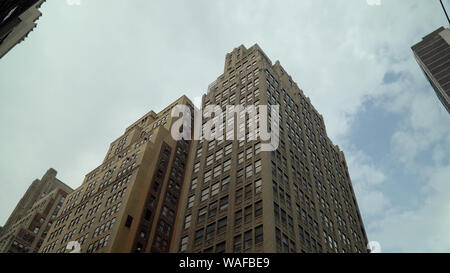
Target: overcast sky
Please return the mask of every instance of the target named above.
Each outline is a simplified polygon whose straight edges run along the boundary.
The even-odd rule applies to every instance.
[[[446,22],[438,0],[382,0],[380,5],[369,5],[367,0],[217,1],[80,0],[80,5],[70,5],[64,0],[46,2],[42,8],[43,15],[38,22],[38,27],[21,43],[0,60],[0,224],[4,223],[16,204],[33,180],[41,177],[50,166],[58,170],[58,178],[74,188],[80,185],[85,174],[100,164],[111,142],[122,134],[127,126],[150,110],[159,111],[183,94],[193,98],[201,96],[212,82],[222,73],[226,53],[243,44],[248,48],[257,42],[274,63],[278,59],[324,117],[329,136],[345,153],[369,239],[380,242],[383,252],[450,252],[450,116],[444,109],[414,59],[410,47]]]

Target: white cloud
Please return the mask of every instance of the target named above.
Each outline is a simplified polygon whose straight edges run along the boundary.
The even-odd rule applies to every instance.
[[[430,191],[422,205],[419,209],[415,210],[392,208],[376,221],[373,221],[365,227],[370,230],[371,240],[378,240],[382,245],[383,249],[389,249],[394,252],[450,252],[450,235],[447,230],[450,225],[450,193],[450,185],[449,181],[450,173],[450,165],[434,169],[426,183],[430,187]]]
[[[387,87],[383,95],[378,98],[378,106],[382,107],[387,111],[405,117],[392,136],[391,143],[391,157],[394,162],[401,162],[395,165],[403,166],[402,172],[408,173],[415,179],[411,181],[407,179],[396,181],[398,189],[403,187],[404,196],[395,196],[402,200],[409,199],[414,201],[401,205],[392,199],[390,205],[383,208],[385,211],[366,221],[366,227],[371,240],[379,241],[385,250],[397,252],[448,252],[450,248],[450,235],[448,235],[448,228],[450,224],[450,182],[450,165],[447,159],[450,149],[450,126],[448,113],[444,111],[431,88],[421,73],[414,73],[405,66],[403,72],[407,77]],[[373,188],[361,194],[361,204],[379,202],[387,202],[377,193],[378,189]],[[419,190],[414,190],[414,184],[419,185]]]
[[[374,6],[375,5],[379,6],[380,4],[381,6],[381,0],[366,0],[368,5]]]
[[[371,158],[362,152],[354,149],[349,149],[350,152],[346,152],[346,158],[353,185],[360,209],[365,218],[382,213],[391,203],[388,197],[382,192],[383,185],[386,181],[386,176],[380,168],[374,165]]]

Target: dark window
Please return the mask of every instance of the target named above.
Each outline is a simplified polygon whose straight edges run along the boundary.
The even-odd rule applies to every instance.
[[[252,230],[245,232],[244,235],[244,249],[248,249],[252,247]]]
[[[244,211],[244,222],[247,223],[251,221],[252,219],[252,207],[251,205],[247,207],[246,207]]]
[[[133,217],[129,215],[128,214],[127,220],[125,224],[126,227],[131,227],[131,225],[133,221]]]
[[[145,215],[145,217],[144,217],[146,221],[150,221],[152,212],[151,211],[147,209]]]
[[[221,243],[216,245],[216,247],[215,252],[218,253],[224,253],[225,251],[225,246],[226,248],[225,242],[223,242]]]
[[[263,241],[263,227],[262,225],[255,228],[255,244],[262,243]]]
[[[255,203],[255,218],[261,216],[262,214],[262,201],[257,201],[259,202]]]
[[[234,237],[233,250],[234,253],[240,253],[242,248],[242,240],[241,235],[239,235]]]

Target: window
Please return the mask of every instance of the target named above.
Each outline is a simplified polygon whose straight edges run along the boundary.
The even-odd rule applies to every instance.
[[[279,222],[280,215],[279,208],[278,204],[274,203],[274,212],[275,220],[278,220]]]
[[[190,227],[192,215],[189,215],[185,217],[184,228],[186,229]]]
[[[213,239],[215,230],[215,223],[213,223],[209,225],[206,228],[206,241]]]
[[[199,179],[195,178],[191,181],[191,190],[195,190],[197,187],[197,180]]]
[[[249,184],[245,186],[245,200],[251,199],[252,197],[253,185],[251,184]]]
[[[209,205],[208,218],[210,218],[216,216],[217,210],[217,201],[214,202],[210,204]]]
[[[200,166],[200,162],[197,162],[194,166],[194,171],[192,172],[197,173],[199,170]]]
[[[235,212],[234,223],[235,226],[240,226],[242,222],[242,210],[239,210]]]
[[[208,144],[208,151],[209,151],[214,148],[215,144],[215,141],[210,141]]]
[[[289,245],[288,238],[284,233],[282,236],[282,243],[283,251],[286,253],[290,252],[289,251]]]
[[[261,170],[261,160],[259,160],[255,162],[255,173],[259,173]]]
[[[226,210],[228,207],[228,196],[226,196],[220,199],[220,211]]]
[[[196,154],[197,158],[201,157],[202,153],[202,147],[200,147],[199,149],[198,147],[197,154],[197,156]]]
[[[195,234],[194,242],[195,246],[201,245],[202,243],[203,236],[204,232],[204,228],[200,228],[202,229],[197,230]]]
[[[263,212],[262,209],[262,201],[259,201],[255,203],[255,218],[261,216]]]
[[[262,225],[255,228],[255,244],[258,244],[263,242],[263,227]]]
[[[200,209],[199,212],[197,222],[199,223],[205,220],[207,211],[207,209],[208,208],[204,207]]]
[[[247,206],[244,211],[244,221],[245,223],[249,223],[252,219],[252,206],[250,205],[251,206]]]
[[[246,152],[246,159],[248,160],[252,158],[253,152],[253,148],[251,147],[247,149]]]
[[[226,232],[227,220],[226,216],[225,218],[223,218],[218,221],[217,234],[218,235],[222,234]]]
[[[214,178],[215,178],[219,177],[222,173],[222,167],[223,166],[219,165],[215,167],[214,170]]]
[[[244,171],[243,169],[239,169],[237,173],[236,180],[236,182],[237,184],[242,182],[243,181]]]
[[[235,198],[235,202],[236,204],[240,204],[242,201],[243,189],[241,188],[240,190],[239,188],[236,192]]]
[[[277,227],[276,229],[276,244],[278,248],[281,248],[281,232]]]
[[[255,181],[255,194],[261,193],[262,191],[262,181],[261,179],[257,179],[259,180]]]
[[[228,189],[229,184],[230,180],[230,177],[227,177],[223,179],[221,185],[221,190],[222,192]]]
[[[212,154],[206,158],[206,166],[209,166],[213,163],[214,159],[214,155]]]
[[[252,230],[250,230],[244,233],[244,249],[248,249],[252,247]]]
[[[216,245],[216,247],[215,252],[218,253],[223,253],[225,252],[225,248],[226,246],[225,242],[223,242]]]
[[[240,253],[242,249],[242,236],[240,235],[238,235],[234,237],[233,246],[233,252],[236,253]]]
[[[244,152],[240,152],[238,155],[238,164],[240,164],[244,162]]]
[[[188,199],[187,209],[188,208],[192,208],[194,204],[195,196],[193,195],[194,196],[190,196]]]
[[[227,159],[229,160],[225,161],[223,166],[224,168],[223,167],[223,172],[229,171],[231,167],[231,159]]]
[[[214,196],[218,194],[219,192],[219,182],[217,182],[213,184],[211,188],[211,196]]]
[[[209,188],[207,188],[203,190],[201,194],[201,201],[204,201],[208,199]]]
[[[127,227],[131,227],[131,225],[133,221],[133,217],[129,215],[128,215],[125,225]]]
[[[283,225],[286,225],[287,224],[287,220],[286,217],[287,217],[286,213],[282,208],[281,210],[281,221]]]
[[[246,170],[246,177],[248,178],[252,176],[253,172],[253,166],[251,165],[247,165]]]
[[[294,232],[293,219],[291,216],[288,216],[288,220],[289,230],[292,232]]]
[[[209,183],[207,182],[211,181],[211,177],[212,171],[210,170],[206,172],[205,171],[204,178],[204,182],[202,183]]]
[[[294,241],[290,240],[290,253],[296,253],[296,246]]]
[[[225,147],[225,156],[229,155],[232,151],[232,146],[233,144],[231,143],[229,144]]]
[[[186,236],[181,239],[180,252],[186,251],[187,250],[188,240],[188,236]]]

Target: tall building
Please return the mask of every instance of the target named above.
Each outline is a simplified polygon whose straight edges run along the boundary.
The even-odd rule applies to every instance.
[[[412,47],[416,59],[424,73],[434,89],[438,97],[446,109],[450,114],[450,28],[445,28],[441,27],[423,38],[422,41]]]
[[[175,229],[176,238],[171,246],[172,252],[342,252],[366,252],[367,238],[343,153],[327,136],[323,119],[278,61],[274,65],[257,44],[248,49],[241,45],[226,56],[224,73],[211,84],[207,94],[203,96],[202,106],[219,105],[224,112],[227,105],[280,105],[279,146],[274,152],[261,150],[261,140],[249,140],[248,127],[245,133],[247,137],[244,141],[231,141],[227,140],[211,141],[202,140],[194,141],[185,186],[179,220]],[[227,119],[226,134],[237,124],[229,124]],[[252,121],[246,116],[246,128]]]
[[[177,141],[172,138],[170,130],[176,119],[171,117],[171,109],[177,105],[187,105],[193,109],[190,100],[184,96],[157,114],[152,111],[145,115],[125,130],[124,134],[112,142],[102,164],[87,174],[82,185],[68,196],[49,233],[40,250],[44,253],[55,252],[65,252],[69,242],[79,241],[82,253],[168,252],[172,240],[179,200],[190,148],[190,141],[181,140]]]
[[[49,169],[41,180],[35,180],[19,202],[2,229],[0,236],[0,253],[28,253],[37,252],[44,240],[65,198],[72,189],[55,177],[57,173],[54,169]]]
[[[4,0],[0,2],[0,58],[7,54],[13,47],[23,41],[27,36],[37,25],[36,21],[43,14],[38,10],[45,1],[46,0]]]

